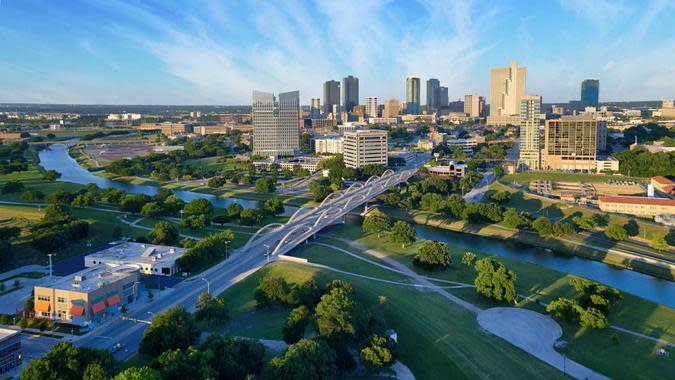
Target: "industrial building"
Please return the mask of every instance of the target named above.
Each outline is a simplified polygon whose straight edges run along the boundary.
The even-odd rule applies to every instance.
[[[103,264],[110,266],[127,265],[133,265],[137,266],[142,274],[149,274],[170,276],[177,273],[176,259],[183,255],[185,250],[181,248],[140,243],[130,242],[125,242],[91,254],[85,257],[85,267],[92,267]]]

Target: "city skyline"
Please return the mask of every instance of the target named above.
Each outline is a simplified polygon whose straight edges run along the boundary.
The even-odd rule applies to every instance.
[[[531,4],[524,8],[517,2],[504,1],[493,4],[460,1],[451,3],[405,3],[367,2],[358,6],[300,2],[260,5],[256,3],[229,4],[213,0],[199,5],[182,3],[174,8],[170,2],[129,3],[121,1],[77,1],[67,8],[42,1],[7,1],[0,3],[0,48],[13,54],[0,58],[0,102],[111,104],[247,104],[251,89],[288,91],[299,88],[303,105],[310,98],[320,98],[322,82],[352,74],[360,79],[360,103],[365,95],[405,100],[405,77],[438,78],[448,89],[450,101],[471,93],[488,94],[490,69],[514,60],[528,68],[528,92],[540,94],[547,104],[579,99],[579,82],[590,77],[602,81],[600,101],[655,100],[674,97],[675,73],[671,64],[675,48],[675,33],[666,21],[675,15],[672,2],[654,0],[650,3],[565,0],[545,5]],[[332,36],[338,43],[326,47],[325,42]],[[366,40],[358,36],[365,31],[372,37]],[[513,30],[512,34],[497,34],[497,30]]]

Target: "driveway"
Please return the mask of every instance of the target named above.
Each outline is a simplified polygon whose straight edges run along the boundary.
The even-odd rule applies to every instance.
[[[562,330],[559,324],[549,316],[525,309],[502,307],[486,309],[478,314],[477,320],[482,328],[502,338],[552,366],[577,379],[604,380],[608,378],[582,365],[564,357],[553,348],[554,343],[562,336]]]

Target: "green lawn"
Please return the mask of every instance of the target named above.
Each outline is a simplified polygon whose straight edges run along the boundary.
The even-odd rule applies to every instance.
[[[245,162],[240,162],[233,158],[225,159],[221,157],[208,157],[206,158],[192,159],[185,161],[184,165],[199,168],[205,169],[210,171],[214,171],[221,172],[229,170],[246,170],[249,165]]]
[[[277,262],[267,266],[243,281],[227,290],[224,294],[234,318],[227,326],[235,326],[224,331],[233,334],[246,333],[260,336],[266,332],[278,337],[286,315],[278,310],[256,311],[256,317],[265,321],[264,325],[255,327],[251,324],[247,327],[246,322],[255,308],[255,302],[252,297],[253,291],[261,278],[268,274],[280,275],[293,284],[297,284],[315,275],[320,283],[335,279],[342,279],[354,284],[358,296],[370,304],[377,302],[378,296],[386,296],[385,317],[389,325],[399,333],[399,359],[412,369],[418,379],[497,377],[515,377],[520,376],[546,378],[562,378],[562,374],[498,338],[481,332],[472,314],[449,303],[437,294],[419,291],[406,287],[379,283],[290,263]]]
[[[647,183],[650,178],[621,176],[598,174],[565,173],[557,172],[524,172],[522,173],[508,174],[501,179],[506,182],[510,182],[527,183],[534,180],[548,180],[560,182],[586,182],[590,183],[595,182],[606,182],[609,180],[614,180],[631,181],[641,183]]]

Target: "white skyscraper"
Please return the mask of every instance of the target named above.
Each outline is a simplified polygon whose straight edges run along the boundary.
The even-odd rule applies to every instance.
[[[509,124],[518,125],[520,122],[520,101],[525,94],[526,84],[526,67],[518,67],[517,62],[513,61],[509,67],[501,68],[492,68],[490,79],[490,115],[488,119],[488,124],[493,125],[505,125]]]
[[[253,140],[253,152],[258,155],[265,156],[292,156],[299,150],[299,91],[295,91],[279,94],[278,99],[271,93],[253,91],[252,100]]]
[[[542,99],[541,96],[534,95],[522,97],[520,105],[520,131],[519,154],[519,166],[521,170],[541,170],[542,160],[541,127],[542,127],[541,108]]]
[[[366,111],[366,116],[370,118],[376,118],[378,115],[378,104],[377,97],[366,97],[365,101]]]

